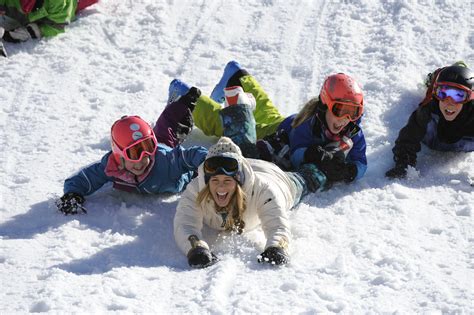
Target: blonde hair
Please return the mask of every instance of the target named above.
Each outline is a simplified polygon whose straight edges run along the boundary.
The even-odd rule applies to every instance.
[[[320,103],[319,97],[315,97],[306,102],[306,103],[303,107],[298,113],[295,117],[292,123],[292,128],[294,128],[298,127],[298,126],[309,118],[315,115],[318,109],[318,106]]]
[[[218,207],[215,203],[210,190],[209,183],[197,194],[196,202],[200,207],[205,202],[211,201],[214,202],[214,205],[217,212],[226,211],[228,215],[225,222],[225,227],[226,231],[235,231],[240,234],[242,233],[246,223],[242,220],[243,214],[246,209],[246,195],[240,185],[237,185],[234,193],[229,203],[225,209],[218,209]]]

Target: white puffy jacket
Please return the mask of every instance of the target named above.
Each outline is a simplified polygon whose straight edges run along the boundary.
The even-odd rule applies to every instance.
[[[296,186],[286,173],[274,164],[262,160],[248,159],[243,159],[242,166],[245,178],[243,188],[247,197],[247,207],[243,215],[246,230],[252,229],[261,224],[267,240],[265,247],[276,246],[287,248],[290,237],[289,223],[287,211],[295,204]],[[196,203],[198,193],[205,187],[203,164],[199,167],[199,175],[187,187],[180,199],[174,220],[174,235],[178,246],[186,255],[192,247],[188,237],[193,234],[200,239],[203,246],[209,246],[202,239],[202,231],[203,223],[217,230],[224,230],[222,217],[216,212],[213,201],[203,202],[202,206]]]

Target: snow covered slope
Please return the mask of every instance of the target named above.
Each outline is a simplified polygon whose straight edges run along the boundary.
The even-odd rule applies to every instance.
[[[392,164],[391,148],[395,137],[424,94],[421,83],[426,73],[460,59],[474,67],[473,2],[467,0],[371,1],[291,1],[268,0],[250,1],[105,0],[83,13],[65,34],[52,39],[7,46],[11,58],[0,60],[0,144],[0,313],[50,312],[54,313],[129,312],[240,314],[247,313],[445,313],[474,314],[474,225],[473,221],[474,193],[468,179],[474,177],[474,153],[441,153],[423,149],[419,156],[419,172],[411,172],[408,180],[388,181],[383,174]],[[258,265],[256,259],[264,244],[262,231],[252,231],[242,236],[208,234],[215,252],[222,260],[206,270],[189,270],[186,260],[173,241],[172,222],[179,196],[141,196],[120,193],[107,186],[87,199],[88,215],[66,217],[56,212],[53,200],[62,194],[63,180],[89,163],[97,161],[109,148],[109,128],[123,114],[137,114],[153,123],[166,104],[168,83],[176,76],[210,94],[227,61],[236,59],[262,83],[283,114],[295,113],[307,99],[318,94],[323,78],[332,72],[348,72],[362,84],[366,98],[366,111],[362,122],[368,145],[369,170],[362,180],[307,197],[291,214],[293,238],[290,265],[279,269]],[[212,144],[215,140],[196,130],[185,144]]]

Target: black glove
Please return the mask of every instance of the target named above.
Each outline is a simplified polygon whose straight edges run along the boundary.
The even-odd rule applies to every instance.
[[[273,265],[280,265],[289,263],[290,258],[289,257],[289,256],[285,250],[279,247],[269,247],[261,254],[257,257],[259,263],[269,263]]]
[[[200,97],[201,93],[200,89],[199,89],[196,87],[191,87],[187,93],[178,99],[182,102],[191,110],[191,113],[194,110],[197,100]]]
[[[189,265],[194,268],[205,268],[210,266],[214,264],[218,261],[218,259],[211,251],[206,248],[199,246],[194,248],[193,248],[188,252],[187,256]]]
[[[37,24],[35,23],[31,23],[25,26],[21,26],[9,31],[5,30],[2,38],[7,42],[16,43],[18,43],[26,41],[32,39],[41,38],[41,32]]]
[[[318,166],[322,172],[326,175],[327,179],[332,182],[336,182],[340,181],[351,182],[354,180],[357,175],[357,168],[355,164],[351,163],[346,163],[338,159],[334,159],[330,160],[324,160],[318,164]]]
[[[391,178],[389,179],[401,178],[405,178],[407,174],[407,168],[408,166],[406,164],[398,163],[393,168],[389,170],[385,173],[386,177]]]
[[[336,154],[330,151],[324,149],[322,146],[318,145],[313,145],[309,147],[305,150],[304,157],[304,162],[307,163],[314,163],[319,166],[319,164],[323,161],[327,161],[335,159],[343,160],[344,158],[344,153],[338,150]]]
[[[65,215],[82,213],[87,213],[87,210],[82,206],[85,201],[84,197],[76,193],[72,192],[71,192],[64,195],[58,200],[56,201],[56,205],[59,211],[64,213]]]
[[[194,121],[190,110],[188,110],[189,112],[181,121],[177,123],[176,130],[176,136],[178,140],[178,144],[181,144],[192,131],[194,125]]]
[[[181,144],[191,132],[193,128],[194,124],[192,113],[195,107],[197,100],[201,94],[201,91],[195,87],[191,87],[187,94],[184,95],[178,100],[188,107],[188,111],[178,123],[176,129],[176,134],[179,144]]]
[[[407,167],[410,166],[415,167],[417,162],[416,151],[405,146],[398,146],[396,145],[393,149],[394,155],[393,159],[394,159],[396,165],[384,174],[389,178],[405,178],[407,174]]]

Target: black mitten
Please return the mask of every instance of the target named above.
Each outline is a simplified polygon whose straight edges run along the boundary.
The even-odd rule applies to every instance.
[[[3,38],[6,42],[17,43],[23,42],[32,39],[41,38],[41,32],[37,24],[35,23],[31,23],[25,26],[21,26],[15,29],[7,31],[7,30],[4,31]]]
[[[181,144],[191,132],[193,128],[194,124],[193,116],[192,115],[191,110],[188,109],[188,114],[184,116],[182,120],[181,121],[177,123],[176,130],[176,136],[178,140],[178,144]]]
[[[307,148],[304,154],[304,162],[307,163],[314,163],[318,165],[323,161],[325,161],[332,160],[334,157],[333,153],[329,152],[319,145],[312,145]]]
[[[194,110],[197,100],[200,97],[201,93],[200,89],[199,89],[196,87],[191,87],[188,92],[179,99],[182,102],[191,110],[191,113]]]
[[[87,209],[82,206],[85,201],[84,197],[76,193],[72,192],[64,194],[60,199],[56,201],[56,205],[59,211],[65,214],[65,215],[83,213],[87,213]]]
[[[281,265],[289,263],[290,259],[288,254],[283,248],[277,247],[268,247],[264,252],[257,257],[259,263],[268,263],[274,265]]]
[[[199,246],[191,249],[187,254],[188,260],[189,265],[194,268],[205,268],[210,266],[214,264],[218,261],[218,259],[209,249]]]
[[[397,146],[393,149],[394,155],[394,160],[396,164],[393,168],[388,171],[384,174],[389,178],[405,178],[407,174],[407,169],[409,165],[415,167],[416,165],[416,151],[403,146]]]
[[[401,178],[405,178],[407,174],[407,168],[408,166],[406,164],[398,163],[393,168],[389,170],[385,173],[386,177],[391,178],[389,179]]]
[[[346,163],[339,159],[333,159],[331,160],[327,160],[320,162],[318,166],[324,173],[327,177],[329,181],[334,182],[343,181],[350,182],[354,180],[357,175],[357,168],[355,164],[351,163]]]

